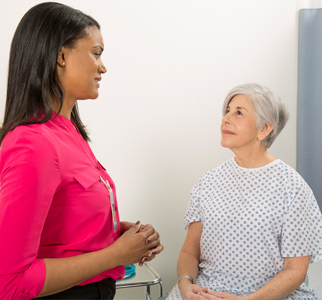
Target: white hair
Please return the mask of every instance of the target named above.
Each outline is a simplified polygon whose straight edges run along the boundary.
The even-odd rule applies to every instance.
[[[284,127],[288,119],[289,115],[288,111],[285,105],[281,100],[276,94],[266,87],[259,84],[253,83],[247,83],[235,87],[230,90],[225,99],[223,105],[223,116],[226,114],[227,108],[230,102],[234,96],[238,95],[242,95],[246,96],[253,105],[257,121],[256,124],[257,129],[261,129],[266,125],[270,124],[274,127],[270,134],[261,142],[267,150],[272,144],[278,135]]]

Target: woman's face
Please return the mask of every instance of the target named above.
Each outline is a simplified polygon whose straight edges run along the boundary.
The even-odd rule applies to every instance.
[[[76,100],[85,99],[96,99],[98,96],[99,83],[101,79],[101,74],[106,72],[106,69],[101,59],[101,56],[104,49],[103,39],[99,29],[96,27],[89,27],[86,29],[87,35],[85,38],[78,40],[72,49],[63,47],[57,61],[59,66],[58,71],[58,75],[63,88],[64,98],[65,101],[71,101],[72,106]]]
[[[221,135],[222,133],[221,145],[228,148],[232,150],[242,149],[251,149],[258,141],[259,135],[259,131],[256,127],[256,116],[253,107],[252,103],[248,100],[246,96],[242,95],[237,95],[232,98],[227,108],[226,115],[223,117],[221,127]]]

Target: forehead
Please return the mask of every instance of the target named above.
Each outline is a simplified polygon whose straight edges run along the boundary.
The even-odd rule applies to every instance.
[[[240,95],[235,95],[230,101],[228,104],[228,107],[232,108],[237,107],[239,107],[247,109],[252,109],[253,111],[253,105],[252,103],[247,96],[239,94]]]
[[[87,35],[82,39],[78,40],[77,44],[80,45],[85,45],[93,47],[98,46],[102,46],[100,47],[104,48],[104,44],[102,35],[100,31],[97,27],[93,26],[86,28],[85,31]]]

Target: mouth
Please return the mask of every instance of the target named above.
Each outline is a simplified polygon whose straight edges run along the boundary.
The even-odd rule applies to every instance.
[[[99,82],[101,81],[101,77],[97,77],[99,78],[95,78],[94,81],[98,88],[100,86]]]
[[[222,134],[225,135],[234,135],[234,133],[228,130],[222,130]]]

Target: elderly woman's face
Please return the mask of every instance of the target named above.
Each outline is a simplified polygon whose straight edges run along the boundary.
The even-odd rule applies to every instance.
[[[256,116],[253,107],[252,103],[248,100],[246,96],[242,95],[236,95],[230,102],[227,108],[226,115],[222,118],[221,131],[222,136],[221,145],[228,148],[232,150],[244,148],[245,150],[250,149],[258,142],[259,132],[256,126]]]

